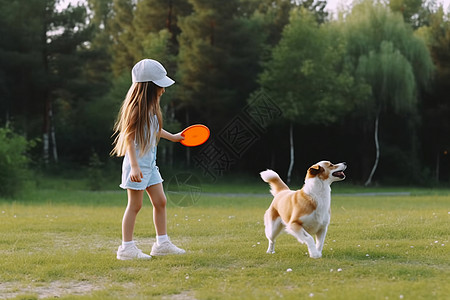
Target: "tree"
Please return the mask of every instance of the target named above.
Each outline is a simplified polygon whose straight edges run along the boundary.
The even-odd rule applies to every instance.
[[[423,2],[423,0],[389,0],[388,5],[388,6],[391,10],[391,11],[400,13],[403,17],[405,21],[405,22],[410,23],[408,22],[414,23],[414,21],[417,21],[419,16],[419,12],[422,6]]]
[[[261,47],[255,43],[259,36],[250,34],[255,32],[255,28],[245,20],[239,17],[238,11],[239,5],[238,1],[234,0],[224,2],[219,0],[209,1],[191,0],[193,13],[180,19],[179,24],[181,31],[179,38],[178,71],[176,76],[179,80],[178,97],[181,101],[187,117],[192,114],[197,122],[204,122],[219,127],[232,118],[244,105],[249,93],[253,89],[256,76],[255,69],[258,69],[259,55],[257,51]]]
[[[148,33],[157,33],[164,29],[166,29],[170,34],[170,41],[172,45],[170,49],[169,49],[172,54],[177,53],[178,43],[177,38],[180,33],[178,22],[179,18],[191,14],[192,8],[187,0],[147,0],[145,1],[141,1],[136,4],[135,17],[133,21],[135,29],[135,37],[139,45],[142,40],[146,39]]]
[[[435,9],[430,15],[430,24],[419,29],[418,33],[426,40],[430,50],[432,58],[436,67],[435,77],[433,83],[433,88],[422,94],[425,100],[421,106],[421,110],[423,113],[423,126],[422,135],[423,143],[428,146],[424,150],[424,160],[431,165],[434,172],[434,177],[436,182],[441,182],[445,179],[449,179],[449,158],[450,142],[448,138],[450,135],[450,120],[448,117],[450,114],[450,100],[448,96],[450,93],[448,82],[450,82],[450,13],[445,14],[442,6]]]
[[[429,53],[423,40],[415,36],[410,26],[406,24],[400,14],[393,13],[386,7],[381,4],[374,4],[370,1],[363,1],[361,4],[355,5],[351,13],[345,21],[347,41],[347,52],[353,65],[356,78],[371,86],[371,96],[360,102],[361,111],[368,115],[368,120],[374,121],[375,160],[371,172],[364,185],[370,185],[380,159],[379,128],[380,116],[388,110],[398,113],[407,113],[415,115],[418,101],[418,90],[429,82],[433,71],[433,64]]]
[[[54,106],[55,100],[68,91],[74,88],[74,82],[80,71],[81,61],[78,50],[84,48],[90,33],[90,29],[86,22],[86,11],[84,7],[71,7],[59,13],[56,9],[56,0],[37,0],[27,1],[21,0],[19,1],[2,1],[1,19],[3,31],[0,46],[3,55],[1,57],[4,88],[6,95],[5,99],[7,110],[6,120],[12,119],[17,123],[17,127],[28,135],[32,137],[42,134],[43,153],[43,161],[48,163],[51,155],[56,162],[57,155],[54,120],[55,113]],[[41,133],[37,132],[36,128],[42,128]]]
[[[180,32],[178,25],[179,18],[190,13],[190,5],[188,5],[187,0],[149,0],[143,1],[121,0],[112,0],[112,17],[109,22],[109,32],[113,41],[111,48],[113,60],[112,67],[115,77],[119,77],[124,73],[129,72],[131,67],[138,61],[146,57],[160,59],[167,66],[166,60],[161,57],[157,57],[165,54],[160,52],[154,53],[150,51],[149,46],[153,47],[153,51],[156,44],[161,43],[168,56],[176,55],[178,51],[177,37]],[[175,65],[172,59],[172,66],[174,69]]]
[[[89,56],[86,58],[90,61],[85,67],[86,69],[85,74],[89,77],[89,81],[97,84],[96,88],[103,96],[110,87],[112,66],[111,43],[111,24],[110,20],[112,16],[112,4],[113,0],[88,0],[88,6],[91,13],[90,23],[92,28],[92,35],[89,42]],[[103,85],[99,90],[98,85]]]
[[[291,156],[288,177],[289,182],[294,162],[294,149],[293,124],[327,124],[335,122],[352,108],[356,97],[363,94],[363,88],[358,92],[359,87],[346,69],[341,59],[344,53],[344,45],[340,35],[335,32],[331,26],[320,26],[312,14],[303,8],[292,9],[290,16],[289,24],[284,28],[280,42],[273,50],[271,60],[266,64],[263,72],[260,77],[261,87],[269,91],[284,113],[284,117],[290,124],[290,142]]]
[[[135,29],[133,23],[134,13],[133,15],[134,8],[133,1],[127,0],[113,0],[112,11],[112,18],[110,19],[111,37],[112,38],[111,53],[113,58],[112,65],[112,69],[115,77],[119,77],[123,72],[128,72],[135,62],[136,64],[133,45],[134,47],[134,33]]]

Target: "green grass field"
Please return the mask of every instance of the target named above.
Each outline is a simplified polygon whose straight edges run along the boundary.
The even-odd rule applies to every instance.
[[[322,259],[314,260],[307,256],[307,248],[288,235],[279,236],[275,255],[266,254],[267,241],[264,235],[263,215],[271,200],[266,184],[262,183],[257,189],[241,188],[253,194],[239,195],[240,186],[231,187],[232,194],[213,194],[214,187],[205,187],[206,194],[201,195],[194,205],[181,207],[168,203],[168,230],[173,242],[188,251],[187,255],[157,258],[147,261],[117,261],[114,254],[121,241],[121,219],[126,203],[126,193],[122,192],[41,189],[15,200],[0,199],[0,299],[41,299],[45,298],[80,299],[278,299],[448,299],[450,292],[450,253],[449,248],[450,192],[416,191],[408,196],[380,196],[352,195],[356,190],[345,190],[332,196],[332,217]],[[155,239],[151,206],[147,200],[138,217],[135,232],[135,239],[139,247],[148,253]],[[224,187],[217,189],[223,192],[231,191]]]

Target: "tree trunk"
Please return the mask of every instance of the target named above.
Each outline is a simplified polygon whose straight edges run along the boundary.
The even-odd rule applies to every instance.
[[[51,100],[47,99],[45,106],[44,122],[43,131],[43,159],[45,164],[48,164],[50,161],[50,154],[54,162],[58,162],[57,146],[56,141],[56,137],[55,130],[53,122],[53,114]]]
[[[440,152],[438,151],[436,158],[436,168],[435,179],[437,183],[439,182],[440,166]]]
[[[43,158],[45,165],[48,165],[49,161],[49,136],[47,132],[44,132],[43,135]]]
[[[290,163],[287,175],[287,183],[289,184],[291,181],[291,176],[294,164],[294,147],[293,128],[293,122],[291,122],[290,125]]]
[[[43,137],[43,160],[46,166],[49,164],[50,152],[50,138],[51,132],[50,128],[51,116],[51,104],[49,88],[48,82],[44,84],[43,91],[44,108],[43,117],[43,127],[42,131]],[[44,25],[42,29],[41,36],[42,41],[41,42],[44,46],[42,49],[42,61],[44,69],[45,78],[48,80],[49,76],[48,47],[47,49],[47,33],[48,23],[47,25],[48,17],[48,8],[43,11],[44,15]]]
[[[172,22],[172,9],[173,7],[172,0],[169,0],[168,3],[169,8],[167,17],[166,22],[166,27],[168,30],[172,35],[173,37]]]
[[[374,136],[376,149],[376,156],[374,164],[370,174],[369,177],[365,183],[365,186],[369,186],[372,182],[372,179],[375,172],[377,168],[379,160],[380,155],[379,138],[378,139],[379,116],[380,114],[378,113],[376,117],[375,124],[375,132]]]
[[[46,94],[44,114],[43,127],[43,160],[46,165],[50,164],[49,163],[50,153],[50,102],[48,98],[47,93],[44,94]]]
[[[51,139],[53,158],[53,160],[56,164],[58,161],[58,156],[56,140],[55,128],[54,125],[53,112],[52,105],[50,108],[50,121]]]

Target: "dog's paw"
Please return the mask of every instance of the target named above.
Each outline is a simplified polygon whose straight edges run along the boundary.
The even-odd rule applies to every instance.
[[[275,251],[273,250],[267,250],[266,253],[271,254],[275,254]]]

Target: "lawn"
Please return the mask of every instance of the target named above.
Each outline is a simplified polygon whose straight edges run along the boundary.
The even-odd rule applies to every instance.
[[[117,261],[114,255],[120,243],[121,220],[126,201],[125,192],[42,189],[15,200],[0,199],[0,299],[40,299],[44,298],[83,299],[277,299],[449,299],[450,257],[449,244],[450,194],[446,192],[436,193],[424,190],[407,195],[368,196],[358,193],[336,192],[332,199],[332,217],[322,259],[313,260],[307,256],[307,248],[288,235],[279,236],[275,255],[266,254],[267,241],[264,235],[263,215],[271,200],[266,184],[261,184],[261,192],[242,194],[238,185],[226,194],[215,193],[210,187],[204,187],[205,193],[197,195],[193,205],[182,207],[174,205],[173,197],[182,197],[177,194],[171,194],[168,209],[168,230],[173,242],[188,251],[187,255],[157,258],[146,261]],[[147,201],[137,219],[135,238],[139,247],[148,253],[155,240],[151,206]]]

